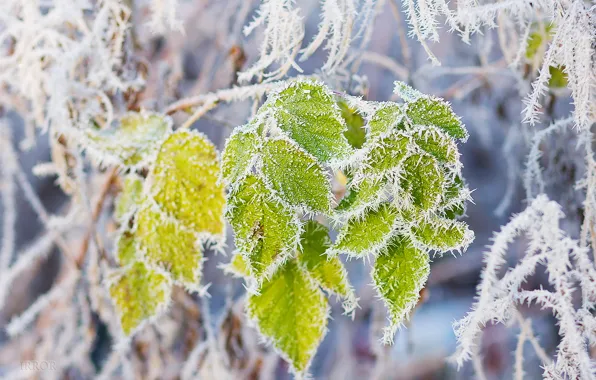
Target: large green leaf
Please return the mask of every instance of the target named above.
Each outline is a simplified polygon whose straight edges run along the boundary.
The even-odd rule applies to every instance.
[[[355,217],[349,220],[341,229],[335,245],[335,249],[354,255],[364,256],[370,253],[375,253],[384,246],[393,231],[396,219],[398,214],[396,209],[388,204],[383,204],[376,209],[369,210],[362,216]]]
[[[137,213],[136,218],[137,229],[135,235],[144,258],[147,263],[170,273],[174,280],[192,290],[198,291],[202,266],[202,248],[195,232],[188,229],[175,220],[158,210],[157,206],[147,205]]]
[[[250,170],[254,159],[259,149],[258,135],[251,125],[235,129],[234,133],[228,138],[222,157],[222,176],[227,184],[234,184]]]
[[[156,316],[166,310],[171,291],[171,283],[167,276],[156,272],[150,269],[141,262],[135,262],[120,273],[110,280],[109,292],[117,311],[123,331],[126,335],[130,335],[141,325],[143,321]]]
[[[325,334],[329,307],[324,295],[317,285],[310,280],[305,273],[300,270],[294,261],[289,261],[277,271],[271,279],[263,283],[258,294],[248,296],[247,311],[249,316],[256,324],[261,334],[268,338],[277,350],[281,351],[283,357],[288,361],[295,372],[301,374],[306,372],[318,346]]]
[[[384,331],[383,341],[389,343],[393,341],[393,337],[398,327],[414,308],[419,298],[419,294],[427,280],[430,270],[428,254],[414,247],[406,237],[396,236],[391,241],[385,250],[377,257],[372,274],[373,279],[376,289],[389,310],[390,324]]]
[[[171,119],[160,115],[139,113],[130,113],[121,118],[119,127],[117,127],[101,130],[87,130],[87,136],[91,142],[88,148],[89,152],[101,159],[106,155],[110,159],[120,163],[126,166],[135,166],[144,162],[153,155],[159,144],[171,130]]]
[[[438,127],[455,139],[467,140],[468,134],[462,123],[452,110],[450,105],[441,99],[432,97],[424,96],[413,102],[407,104],[406,114],[413,125],[430,125]]]
[[[219,160],[215,148],[205,136],[195,132],[183,130],[179,130],[168,138],[161,146],[154,166],[150,180],[151,187],[150,192],[161,209],[174,218],[185,227],[195,232],[204,235],[207,239],[219,240],[223,234],[225,226],[223,216],[225,197],[223,186],[218,182],[219,174]]]
[[[266,140],[263,150],[263,174],[271,185],[276,195],[291,205],[305,208],[310,211],[329,212],[331,207],[331,189],[329,179],[322,168],[313,157],[285,139]]]
[[[409,156],[404,162],[402,174],[401,187],[405,191],[406,195],[410,196],[414,204],[424,210],[434,207],[439,201],[443,191],[444,176],[436,161],[432,156],[423,154],[417,154]]]
[[[265,275],[269,275],[290,255],[295,251],[300,234],[299,223],[294,212],[286,207],[281,203],[272,198],[262,180],[250,174],[238,188],[230,194],[227,216],[234,230],[236,246],[246,257],[253,276],[258,279]]]
[[[291,82],[277,93],[272,93],[259,112],[270,112],[277,122],[277,126],[299,145],[323,163],[339,162],[347,158],[351,154],[352,149],[345,136],[346,126],[332,93],[326,86],[321,83],[310,80],[299,80]]]

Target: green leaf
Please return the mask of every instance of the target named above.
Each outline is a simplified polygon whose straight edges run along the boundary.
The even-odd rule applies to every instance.
[[[289,261],[268,281],[263,283],[258,294],[249,296],[247,304],[247,314],[256,324],[261,334],[268,338],[274,346],[290,364],[294,372],[301,374],[306,372],[318,346],[325,334],[329,307],[325,297],[319,288],[298,267],[294,261]]]
[[[379,136],[393,130],[403,129],[401,127],[403,119],[403,113],[401,105],[391,102],[379,103],[378,107],[368,123],[369,139]]]
[[[361,181],[357,184],[350,183],[349,192],[340,202],[338,206],[335,210],[340,212],[351,213],[357,213],[363,211],[367,207],[376,207],[385,197],[385,190],[387,182],[384,179],[376,178],[370,177],[363,177]]]
[[[399,325],[407,318],[416,305],[421,291],[428,277],[430,270],[428,254],[412,246],[408,239],[401,236],[395,236],[384,251],[377,257],[373,270],[372,275],[376,289],[383,300],[388,310],[390,319],[390,325],[384,329],[383,342],[391,343]]]
[[[257,132],[249,128],[253,127],[250,125],[245,127],[237,128],[228,139],[222,157],[222,175],[227,184],[233,184],[243,177],[252,166],[253,160],[259,149],[259,144]]]
[[[185,286],[191,290],[198,291],[199,287],[203,256],[201,245],[196,233],[184,227],[178,222],[159,211],[155,205],[152,208],[149,204],[139,211],[136,216],[136,234],[143,257],[148,264],[168,272],[172,275],[173,280]]]
[[[394,81],[394,93],[398,95],[402,99],[406,102],[413,102],[421,98],[427,96],[403,82],[399,81]]]
[[[125,218],[130,215],[139,204],[142,198],[143,182],[143,178],[133,173],[131,173],[125,177],[122,191],[117,200],[114,213],[115,219],[121,223],[126,223]]]
[[[381,174],[397,167],[401,164],[404,158],[408,153],[408,145],[410,141],[408,137],[398,132],[394,132],[382,138],[374,143],[367,155],[367,156],[363,164],[365,172],[364,175],[371,174]]]
[[[454,220],[437,217],[436,216],[426,220],[421,220],[411,228],[413,240],[427,248],[443,252],[450,250],[465,250],[472,241],[474,236],[473,232],[469,230],[467,224],[463,222]]]
[[[467,140],[468,134],[460,120],[452,110],[450,105],[441,99],[432,97],[423,97],[413,102],[407,104],[406,114],[413,126],[420,125],[430,125],[435,126],[441,129],[449,135],[454,138],[462,140]]]
[[[90,140],[90,145],[87,150],[101,158],[106,154],[111,159],[128,166],[134,166],[141,164],[155,152],[157,146],[171,130],[171,119],[159,115],[135,113],[130,113],[121,118],[119,127],[100,130],[87,130],[87,136]]]
[[[427,128],[422,129],[413,135],[415,143],[423,150],[433,156],[440,162],[455,165],[458,163],[459,153],[458,155],[457,147],[452,139],[434,128]]]
[[[562,67],[557,67],[549,66],[550,79],[549,80],[549,88],[563,88],[567,87],[568,83],[567,75]]]
[[[370,253],[374,253],[382,248],[391,235],[397,216],[397,210],[388,204],[383,204],[375,210],[369,210],[361,217],[355,217],[349,220],[341,229],[336,242],[335,246],[336,250],[345,251],[350,254],[363,256]]]
[[[117,259],[121,266],[125,266],[132,263],[132,262],[136,261],[137,251],[136,242],[135,237],[133,232],[129,230],[125,230],[118,236],[116,244],[117,248]]]
[[[206,137],[196,132],[180,130],[173,134],[162,144],[157,157],[150,180],[151,187],[150,192],[161,209],[174,218],[185,227],[191,230],[204,235],[207,240],[218,240],[222,238],[225,226],[223,215],[225,200],[223,185],[218,182],[219,172],[219,162],[216,150]]]
[[[321,83],[310,80],[299,80],[291,82],[279,92],[272,94],[259,112],[271,112],[281,130],[285,132],[301,147],[320,161],[324,163],[330,163],[344,160],[352,153],[352,149],[345,136],[346,126],[331,91]]]
[[[544,30],[540,30],[538,23],[532,26],[535,30],[529,35],[526,50],[526,58],[531,60],[535,57],[543,43],[547,43],[551,40],[553,32],[554,26],[553,24],[546,24]]]
[[[440,199],[443,189],[443,174],[437,164],[436,160],[430,155],[418,154],[409,156],[404,162],[403,167],[403,178],[401,181],[401,188],[411,197],[413,204],[422,209],[427,210],[435,206]]]
[[[347,273],[343,265],[337,256],[327,256],[326,251],[333,245],[328,234],[328,228],[315,221],[307,221],[301,237],[301,244],[298,257],[298,262],[319,285],[326,290],[346,298],[353,297],[353,291],[347,279]]]
[[[366,132],[364,128],[365,122],[362,116],[358,113],[356,109],[352,108],[344,101],[339,101],[338,104],[341,110],[341,114],[347,125],[347,129],[344,134],[351,146],[358,149],[361,148],[365,141],[366,137]]]
[[[160,314],[166,310],[171,291],[171,283],[167,277],[148,268],[141,262],[135,262],[110,281],[109,292],[112,300],[115,305],[123,331],[127,336],[132,334],[144,321]]]
[[[313,157],[288,141],[281,139],[265,141],[263,151],[263,165],[262,172],[278,196],[291,205],[305,208],[311,211],[328,212],[331,207],[331,189],[330,182],[323,169]]]
[[[271,274],[285,259],[295,251],[300,233],[299,223],[294,212],[272,198],[261,179],[250,174],[236,191],[232,192],[229,197],[229,207],[227,213],[228,219],[234,230],[236,246],[246,257],[253,276],[258,279]]]

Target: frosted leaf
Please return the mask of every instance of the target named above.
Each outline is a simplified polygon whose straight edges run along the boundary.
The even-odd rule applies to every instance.
[[[394,84],[394,93],[406,102],[413,102],[421,98],[427,96],[403,82],[397,80]]]
[[[159,268],[170,273],[173,280],[192,290],[198,290],[202,266],[202,248],[195,233],[185,228],[180,224],[155,208],[149,206],[142,209],[136,214],[136,221],[137,229],[135,235],[144,260],[151,266]]]
[[[182,225],[190,230],[203,234],[211,239],[218,240],[223,236],[225,226],[223,216],[225,197],[223,186],[218,182],[219,174],[219,160],[214,145],[204,136],[196,132],[180,130],[169,136],[161,146],[150,179],[150,192],[162,210],[173,217]]]
[[[457,147],[452,139],[441,132],[433,128],[426,128],[421,130],[413,135],[415,143],[423,150],[436,158],[439,162],[452,164],[453,165],[457,165],[459,153],[458,155]]]
[[[125,230],[118,236],[116,244],[117,250],[117,258],[120,265],[123,266],[130,264],[136,260],[137,253],[136,242],[134,234],[131,230]]]
[[[369,173],[376,174],[381,174],[397,167],[401,164],[403,160],[408,153],[408,145],[410,141],[408,137],[397,132],[393,132],[377,141],[374,144],[368,153],[366,158],[363,164],[365,172],[362,174],[366,177]]]
[[[166,310],[171,291],[171,283],[167,277],[150,269],[141,262],[135,262],[118,275],[110,280],[109,292],[112,300],[114,302],[123,332],[128,336],[132,334],[144,321],[160,314]]]
[[[352,147],[359,149],[364,144],[366,137],[366,131],[364,127],[365,121],[355,108],[351,107],[344,101],[340,101],[338,104],[340,108],[342,117],[347,125],[347,129],[344,133],[344,135]]]
[[[389,204],[383,204],[375,210],[368,210],[363,216],[350,219],[341,229],[336,242],[335,247],[337,250],[346,252],[353,255],[363,256],[378,251],[386,242],[390,238],[391,234],[394,229],[395,222],[398,215],[397,210]]]
[[[464,222],[436,217],[432,217],[428,220],[421,220],[411,228],[412,234],[412,239],[429,249],[433,249],[442,252],[450,250],[465,250],[473,239],[474,235],[473,233]]]
[[[258,294],[249,296],[247,304],[247,314],[257,326],[260,333],[266,337],[288,362],[291,366],[294,372],[301,374],[307,370],[319,344],[325,335],[329,307],[326,299],[319,287],[300,270],[294,261],[289,261],[277,271],[271,279],[263,283]]]
[[[250,270],[249,265],[245,256],[240,252],[235,252],[232,257],[229,263],[223,266],[224,273],[229,273],[235,276],[240,277],[246,278],[250,277]]]
[[[399,129],[403,119],[403,112],[401,106],[395,103],[380,103],[377,109],[369,121],[367,127],[369,135],[369,139],[389,132],[394,129]]]
[[[329,180],[323,169],[314,158],[293,144],[283,139],[265,141],[263,149],[263,173],[272,188],[281,199],[294,206],[303,207],[311,211],[329,212],[331,207],[331,188]]]
[[[383,342],[391,343],[399,325],[407,318],[416,305],[419,298],[419,293],[423,288],[430,271],[429,259],[428,254],[412,246],[407,238],[400,236],[395,236],[377,258],[373,270],[372,275],[375,286],[380,296],[388,309],[390,323],[384,330]]]
[[[443,174],[434,158],[429,155],[416,154],[409,157],[404,161],[402,173],[403,177],[400,184],[405,193],[411,196],[414,205],[424,210],[428,210],[436,205],[443,191]]]
[[[127,166],[135,166],[142,163],[154,153],[157,146],[166,136],[171,130],[171,120],[160,115],[139,113],[130,113],[122,117],[119,127],[100,130],[95,130],[91,129],[87,130],[87,136],[90,140],[91,144],[91,151],[101,158],[103,154],[107,154],[110,158]]]
[[[323,83],[307,80],[300,80],[291,83],[280,91],[271,95],[259,112],[270,112],[277,122],[277,126],[301,147],[320,161],[324,163],[332,163],[344,160],[352,153],[352,149],[344,134],[347,128],[331,91]]]
[[[225,148],[222,155],[222,176],[227,184],[234,184],[245,175],[252,166],[253,160],[259,149],[258,135],[254,130],[243,127],[235,130],[227,140]],[[253,127],[249,125],[248,127]]]
[[[262,180],[250,174],[238,188],[229,195],[227,217],[234,230],[236,246],[246,257],[251,273],[255,278],[259,279],[265,275],[270,275],[296,248],[300,232],[299,222],[296,218],[293,211],[271,197]]]
[[[328,233],[328,228],[315,221],[308,221],[305,226],[301,238],[301,245],[299,249],[298,262],[307,272],[322,288],[345,298],[353,298],[353,290],[350,285],[347,278],[347,273],[340,259],[336,256],[327,256],[326,251],[331,247],[332,243]]]
[[[413,125],[431,125],[439,128],[454,138],[466,141],[468,134],[462,123],[452,110],[449,104],[441,99],[432,97],[425,96],[411,103],[407,103],[406,114]]]
[[[143,182],[143,178],[132,172],[125,177],[122,191],[118,197],[114,212],[115,219],[121,223],[126,223],[125,218],[130,215],[139,204],[142,198]]]
[[[376,207],[385,197],[385,189],[387,184],[385,180],[383,179],[368,177],[364,177],[357,185],[351,184],[349,192],[340,202],[338,206],[335,210],[339,212],[346,213],[348,214],[361,212],[367,207]]]

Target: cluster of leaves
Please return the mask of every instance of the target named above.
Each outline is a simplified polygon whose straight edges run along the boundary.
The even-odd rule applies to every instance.
[[[115,216],[121,226],[117,242],[117,259],[121,267],[109,280],[109,291],[120,317],[120,322],[124,333],[129,336],[145,321],[159,314],[167,308],[173,283],[194,291],[199,291],[204,244],[223,244],[225,225],[223,214],[225,199],[223,186],[219,182],[219,159],[215,147],[202,135],[192,131],[180,130],[172,132],[170,123],[161,117],[154,115],[130,114],[122,120],[119,128],[114,131],[97,133],[90,137],[109,155],[120,163],[129,173],[124,177],[123,190],[117,202]],[[138,175],[134,169],[147,168],[146,176]]]
[[[234,230],[237,251],[227,269],[245,278],[249,286],[247,313],[263,335],[269,339],[299,374],[305,371],[325,333],[329,309],[323,290],[343,297],[345,312],[351,312],[357,303],[338,253],[344,253],[351,257],[376,257],[372,275],[379,294],[389,309],[390,325],[385,332],[384,341],[390,342],[397,328],[415,305],[429,273],[429,251],[464,250],[474,237],[466,224],[455,219],[462,214],[469,192],[463,181],[456,141],[467,139],[467,132],[448,104],[439,99],[424,95],[401,83],[397,84],[396,91],[405,102],[369,102],[347,96],[342,101],[322,83],[304,79],[291,82],[269,95],[267,100],[248,124],[237,128],[227,142],[222,158],[222,179],[228,188],[226,216]],[[337,205],[332,192],[331,180],[339,172],[347,179],[347,194]],[[330,240],[328,226],[331,222],[340,228],[335,243]]]

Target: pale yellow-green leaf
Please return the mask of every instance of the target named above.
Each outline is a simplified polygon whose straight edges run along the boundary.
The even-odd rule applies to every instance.
[[[135,261],[137,256],[137,250],[135,237],[133,232],[129,230],[125,230],[118,236],[116,245],[117,247],[117,254],[116,256],[121,266],[125,266]]]
[[[450,250],[465,250],[473,238],[473,233],[464,222],[438,217],[433,217],[428,220],[422,220],[411,228],[412,232],[412,238],[429,249],[433,249],[442,252]]]
[[[227,184],[234,184],[245,175],[251,168],[253,161],[259,150],[259,137],[251,124],[237,129],[228,139],[222,157],[222,176]]]
[[[401,129],[400,126],[403,120],[403,112],[401,106],[395,103],[388,102],[386,103],[380,103],[377,109],[371,118],[368,123],[368,127],[369,139],[387,133],[392,130],[396,130]]]
[[[169,118],[154,114],[130,113],[121,118],[119,126],[107,129],[97,130],[87,130],[87,136],[90,140],[91,144],[90,148],[99,155],[107,154],[110,157],[127,166],[134,166],[141,163],[150,157],[155,151],[159,144],[171,130],[171,122]]]
[[[236,276],[246,278],[250,277],[250,270],[249,265],[245,256],[240,252],[235,252],[232,257],[229,263],[225,264],[223,268],[224,272],[232,274]]]
[[[416,248],[404,236],[395,236],[377,258],[373,270],[372,275],[375,286],[389,311],[390,325],[384,329],[383,342],[391,343],[398,327],[415,307],[430,271],[428,254]]]
[[[249,296],[247,304],[247,314],[256,324],[261,334],[265,336],[290,364],[294,372],[302,374],[306,372],[319,344],[325,335],[329,307],[326,299],[319,287],[308,278],[306,274],[299,269],[295,262],[291,260],[278,270],[272,278],[262,284],[258,294]]]
[[[410,138],[398,132],[393,132],[387,136],[375,141],[367,155],[364,161],[364,176],[372,174],[381,174],[397,167],[401,164],[408,153],[408,145],[410,142]]]
[[[293,144],[283,139],[265,141],[263,151],[263,173],[278,197],[291,205],[305,208],[310,211],[329,212],[331,207],[331,188],[329,179],[323,169],[314,158]]]
[[[347,129],[344,134],[351,146],[358,149],[362,147],[365,141],[366,137],[366,131],[364,127],[365,121],[363,117],[358,113],[356,109],[351,107],[344,101],[339,101],[338,104],[341,110],[341,114],[347,125]]]
[[[179,130],[168,137],[160,149],[150,179],[150,193],[163,211],[177,220],[180,224],[197,233],[219,236],[223,234],[225,226],[223,216],[225,197],[223,185],[218,182],[219,172],[219,161],[214,145],[204,136],[195,132],[184,130]]]
[[[126,223],[127,221],[123,219],[130,214],[139,204],[142,198],[143,182],[143,178],[133,173],[131,173],[124,178],[122,191],[118,197],[114,212],[115,219],[121,223]]]
[[[410,156],[405,160],[403,165],[401,185],[406,194],[412,198],[413,204],[424,210],[430,209],[436,205],[440,199],[443,189],[444,176],[436,161],[432,156],[423,154],[415,154]]]
[[[363,178],[357,185],[351,184],[350,185],[348,194],[341,200],[335,211],[344,212],[348,214],[355,212],[363,211],[365,207],[375,207],[386,198],[385,190],[387,183],[383,178],[374,178],[370,176]]]
[[[146,261],[153,266],[159,267],[171,274],[174,280],[193,290],[198,290],[202,265],[202,248],[195,233],[158,210],[154,207],[146,206],[136,214],[136,222],[137,228],[135,236]]]
[[[135,262],[129,266],[115,278],[110,282],[109,291],[112,300],[115,305],[123,331],[126,335],[130,335],[134,330],[140,326],[143,321],[158,315],[166,309],[170,297],[171,289],[171,283],[167,277],[150,269],[141,262]]]

